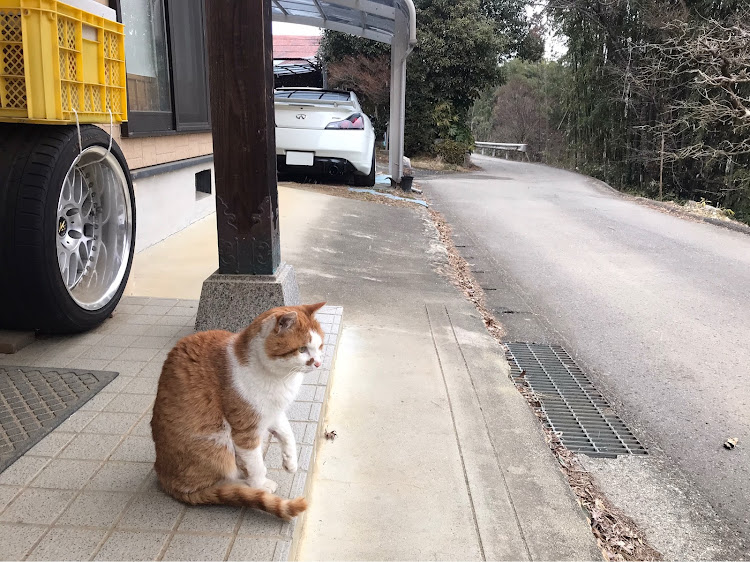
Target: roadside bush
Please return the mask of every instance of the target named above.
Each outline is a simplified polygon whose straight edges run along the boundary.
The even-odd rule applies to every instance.
[[[450,140],[444,140],[435,146],[436,155],[442,158],[446,163],[459,166],[464,165],[466,153],[470,150],[471,146],[467,143]]]
[[[468,112],[476,98],[486,89],[497,84],[500,78],[498,60],[501,55],[509,55],[528,30],[520,0],[416,0],[417,44],[407,60],[407,69],[404,148],[407,155],[434,154],[434,140],[441,138],[462,142],[459,127],[468,128]],[[349,56],[373,59],[390,54],[387,45],[333,31],[325,31],[321,45],[321,56],[326,65],[334,65]],[[351,72],[351,66],[344,63],[347,71]]]

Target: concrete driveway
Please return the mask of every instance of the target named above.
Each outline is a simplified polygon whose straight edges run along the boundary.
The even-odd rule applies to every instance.
[[[750,536],[750,486],[750,304],[750,236],[719,227],[672,216],[635,203],[582,176],[543,166],[477,156],[474,161],[484,169],[473,174],[436,176],[423,182],[425,192],[455,228],[457,246],[472,265],[498,318],[508,329],[508,341],[549,341],[563,344],[587,371],[654,454],[664,453],[665,467],[674,462],[686,478],[681,487],[699,490],[726,527],[746,541]],[[721,446],[728,437],[739,437],[744,446],[728,452]],[[750,550],[739,542],[733,553]]]

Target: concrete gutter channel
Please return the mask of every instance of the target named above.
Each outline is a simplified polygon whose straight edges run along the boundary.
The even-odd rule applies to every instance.
[[[484,330],[481,321],[469,303],[442,304],[428,303],[426,309],[451,406],[451,411],[465,471],[484,560],[548,560],[601,558],[582,512],[544,441],[544,436],[537,421],[509,378],[509,367],[498,345]]]

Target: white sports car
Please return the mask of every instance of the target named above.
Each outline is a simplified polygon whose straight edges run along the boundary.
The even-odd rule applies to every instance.
[[[275,90],[276,149],[278,172],[284,174],[321,175],[349,180],[357,185],[372,186],[375,182],[375,135],[370,119],[363,113],[355,94],[350,92],[311,88],[281,88]]]

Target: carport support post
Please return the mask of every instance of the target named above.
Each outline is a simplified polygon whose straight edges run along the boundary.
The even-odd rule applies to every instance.
[[[196,330],[219,329],[240,330],[248,325],[253,318],[270,307],[299,303],[298,289],[292,267],[280,261],[279,221],[275,145],[271,0],[205,0],[216,193],[219,269],[204,282],[196,322]]]
[[[400,181],[403,174],[405,104],[406,70],[407,49],[409,40],[406,22],[406,16],[397,6],[394,24],[394,34],[391,49],[390,115],[389,122],[389,171],[392,178],[396,181]]]

